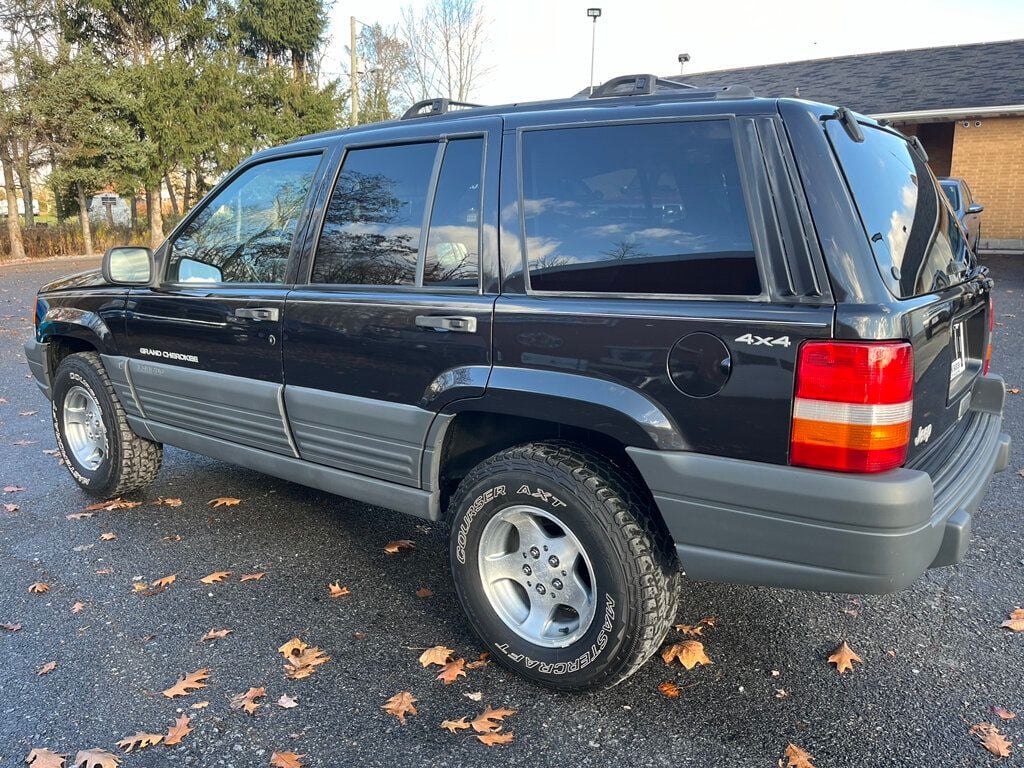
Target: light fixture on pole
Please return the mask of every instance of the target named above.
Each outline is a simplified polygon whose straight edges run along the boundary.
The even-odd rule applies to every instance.
[[[357,37],[357,25],[372,26],[352,16],[350,18],[350,77],[351,99],[351,121],[353,126],[358,124],[359,120],[358,85],[358,78],[361,73],[358,70]]]
[[[680,53],[677,58],[678,62],[680,66],[680,74],[682,74],[686,63],[690,61],[691,57],[689,53]]]
[[[601,8],[587,8],[587,16],[593,20],[592,39],[591,61],[590,80],[590,94],[593,94],[594,78],[594,63],[595,55],[596,33],[596,25],[597,19],[601,16],[602,12]]]

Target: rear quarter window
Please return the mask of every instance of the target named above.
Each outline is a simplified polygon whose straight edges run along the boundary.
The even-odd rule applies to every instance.
[[[524,224],[530,289],[537,291],[636,294],[760,295],[761,285],[729,120],[704,120],[530,130],[522,134]]]

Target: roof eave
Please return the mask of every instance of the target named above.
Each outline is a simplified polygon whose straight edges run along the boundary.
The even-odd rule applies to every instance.
[[[870,117],[879,120],[886,120],[890,122],[925,122],[954,121],[964,119],[983,117],[1017,116],[1024,115],[1024,104],[1012,105],[940,109],[882,113],[870,113]]]

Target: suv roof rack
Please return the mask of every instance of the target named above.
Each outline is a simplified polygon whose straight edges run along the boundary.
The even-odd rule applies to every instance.
[[[402,116],[402,120],[424,117],[431,117],[462,109],[485,106],[478,104],[453,100],[446,98],[436,98],[434,99],[427,99],[416,103],[409,107]]]
[[[695,98],[753,98],[755,93],[747,86],[700,87],[674,79],[662,78],[652,74],[634,74],[615,77],[596,87],[590,92],[584,91],[582,95],[592,98],[651,95],[658,93],[672,92]]]

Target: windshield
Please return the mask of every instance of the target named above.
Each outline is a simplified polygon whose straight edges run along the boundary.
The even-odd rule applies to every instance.
[[[954,183],[941,182],[942,190],[946,195],[952,207],[956,210],[959,208],[959,192],[958,185]]]
[[[889,130],[863,125],[864,142],[854,142],[837,120],[828,120],[826,130],[842,167],[868,236],[881,274],[891,292],[901,299],[937,291],[963,281],[974,264],[956,218],[952,213],[945,195],[939,192],[939,184],[922,158],[903,137]]]

